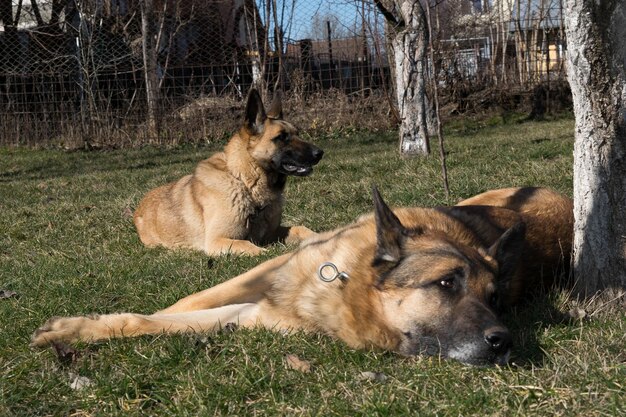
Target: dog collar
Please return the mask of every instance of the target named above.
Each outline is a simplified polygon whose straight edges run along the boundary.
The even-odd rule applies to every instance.
[[[325,262],[319,266],[317,273],[320,280],[327,282],[331,282],[337,279],[345,283],[349,279],[349,275],[345,272],[339,272],[338,268],[334,264],[330,262]]]

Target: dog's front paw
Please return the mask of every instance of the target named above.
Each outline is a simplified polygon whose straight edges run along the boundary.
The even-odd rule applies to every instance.
[[[291,245],[292,244],[298,244],[309,237],[317,234],[317,233],[304,226],[294,226],[289,229],[289,233],[285,239],[285,244]]]
[[[229,254],[257,256],[267,250],[258,246],[249,241],[243,240],[237,240],[222,238],[210,242],[205,249],[205,253],[210,256],[217,256]]]
[[[56,317],[52,317],[43,325],[34,332],[31,338],[31,347],[44,347],[56,342],[62,342],[69,343],[79,339],[79,330],[84,318],[78,317],[68,318]]]
[[[267,249],[257,246],[249,242],[246,242],[247,244],[242,245],[237,248],[239,250],[233,252],[241,255],[256,256],[262,254],[267,251]]]

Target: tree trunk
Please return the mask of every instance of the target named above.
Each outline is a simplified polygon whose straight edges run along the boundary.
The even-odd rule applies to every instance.
[[[427,29],[423,11],[417,0],[408,0],[401,3],[401,12],[406,26],[397,33],[392,42],[395,60],[396,96],[401,123],[399,131],[400,139],[400,153],[404,155],[429,154],[430,150],[427,124],[426,101],[426,86],[425,79],[426,75]]]
[[[576,133],[574,155],[574,216],[575,220],[572,265],[578,295],[588,296],[604,289],[612,289],[622,293],[626,286],[626,74],[626,2],[617,0],[567,0],[565,9],[566,33],[568,44],[568,78],[572,90],[576,120]]]
[[[426,90],[428,30],[424,10],[419,0],[375,0],[376,5],[386,18],[387,26],[387,33],[390,38],[391,54],[393,58],[394,74],[394,84],[396,95],[396,99],[400,121],[399,134],[400,138],[399,145],[400,153],[404,155],[426,155],[430,153],[428,130],[428,117],[427,108],[433,104],[427,103]]]
[[[153,0],[143,0],[141,4],[142,6],[141,12],[142,24],[142,47],[144,70],[146,94],[146,100],[148,115],[148,134],[153,138],[157,138],[158,128],[158,89],[157,66],[157,58],[155,40],[155,21]]]

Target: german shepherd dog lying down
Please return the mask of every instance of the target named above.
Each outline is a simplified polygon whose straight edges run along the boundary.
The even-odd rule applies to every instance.
[[[404,355],[438,355],[470,364],[507,364],[512,345],[510,333],[499,319],[498,311],[519,301],[529,289],[549,284],[567,264],[571,246],[573,224],[572,203],[568,198],[544,188],[511,188],[489,191],[464,201],[455,207],[389,209],[377,191],[373,190],[375,214],[362,216],[353,224],[309,237],[296,250],[263,263],[249,271],[213,287],[182,299],[170,307],[150,315],[128,313],[51,319],[33,334],[32,345],[43,346],[55,342],[91,341],[148,334],[214,331],[231,322],[243,327],[262,327],[274,331],[301,331],[326,334],[343,341],[352,348],[389,350]]]
[[[322,159],[323,151],[314,145],[299,139],[297,129],[283,118],[282,104],[279,93],[275,95],[270,110],[266,112],[257,89],[252,89],[249,93],[242,127],[230,140],[224,149],[199,163],[192,174],[171,183],[152,190],[143,198],[134,214],[134,221],[141,240],[147,246],[163,246],[168,248],[187,247],[203,251],[210,256],[230,252],[239,254],[256,255],[264,250],[258,246],[280,241],[297,244],[312,232],[304,226],[285,227],[281,225],[284,187],[288,176],[306,176],[312,172],[312,167]]]

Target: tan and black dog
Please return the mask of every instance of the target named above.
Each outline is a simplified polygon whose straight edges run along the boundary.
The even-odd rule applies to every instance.
[[[280,96],[276,95],[267,115],[257,90],[252,89],[248,96],[243,127],[230,140],[224,150],[199,163],[192,174],[184,177],[177,181],[152,190],[143,198],[134,214],[134,221],[142,242],[149,246],[161,245],[169,248],[188,247],[213,255],[229,252],[255,255],[264,250],[256,244],[262,245],[278,241],[297,243],[313,232],[303,226],[287,227],[281,226],[283,199],[282,195],[287,176],[306,176],[312,172],[312,166],[318,163],[323,155],[323,151],[314,145],[299,139],[295,127],[282,119],[282,107]]]
[[[91,317],[53,318],[34,333],[32,343],[39,347],[54,342],[88,341],[148,334],[214,331],[230,322],[246,327],[260,326],[273,331],[299,330],[326,334],[342,340],[351,347],[383,349],[406,355],[426,354],[437,355],[473,364],[505,364],[511,349],[511,336],[498,317],[499,307],[515,304],[527,291],[558,275],[560,266],[566,265],[571,247],[573,220],[571,200],[552,191],[540,188],[513,188],[486,192],[463,202],[459,206],[438,208],[402,208],[391,211],[374,189],[375,214],[363,216],[351,225],[309,237],[295,251],[265,262],[245,273],[216,286],[182,299],[168,308],[151,315],[131,314],[114,314]]]

